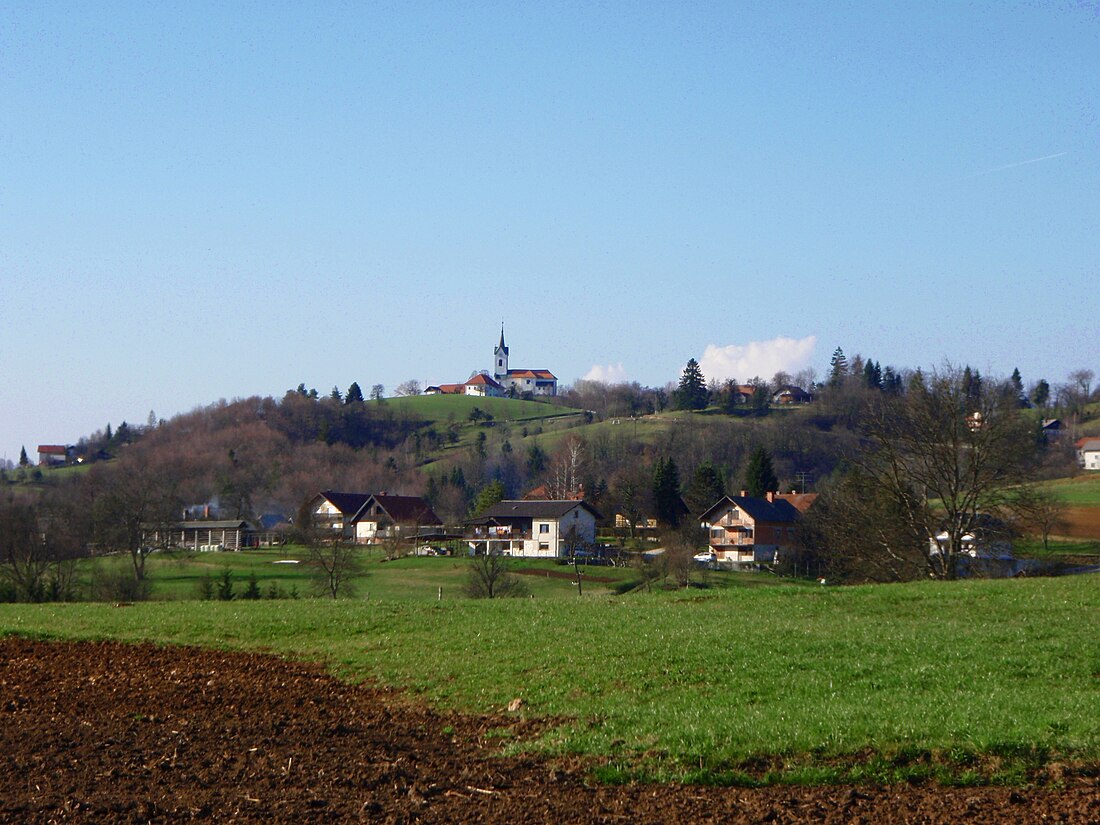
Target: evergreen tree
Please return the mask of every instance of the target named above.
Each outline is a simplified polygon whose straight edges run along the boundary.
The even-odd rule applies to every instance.
[[[345,395],[344,404],[362,403],[364,400],[363,394],[357,382],[353,382],[349,387]]]
[[[724,383],[722,393],[722,408],[724,413],[729,414],[734,413],[739,402],[739,389],[735,380],[731,378]]]
[[[746,472],[744,487],[750,497],[763,498],[767,492],[778,490],[778,480],[774,471],[770,454],[764,447],[757,447],[750,457]]]
[[[1036,384],[1032,391],[1031,400],[1034,406],[1040,408],[1045,408],[1050,399],[1050,384],[1044,379],[1040,379]]]
[[[676,405],[679,410],[701,410],[707,406],[708,394],[705,379],[698,363],[694,358],[690,358],[686,365],[681,377],[676,393]]]
[[[1027,396],[1024,388],[1020,372],[1018,367],[1014,369],[1010,379],[1012,388],[1021,407],[1028,406]]]
[[[544,450],[537,444],[531,444],[528,449],[525,465],[528,476],[531,480],[537,477],[545,470],[547,464],[548,458]]]
[[[725,487],[721,476],[710,461],[706,461],[697,468],[685,492],[685,499],[690,512],[694,514],[702,513],[722,497],[725,493]]]
[[[30,462],[24,445],[21,450],[19,461],[19,466],[24,467],[28,466]]]
[[[678,527],[683,513],[683,506],[680,496],[680,484],[678,468],[673,459],[658,459],[654,472],[653,485],[653,498],[657,519],[662,523],[674,529]]]
[[[338,387],[334,386],[330,393],[330,398],[334,401],[341,402],[343,397]]]
[[[882,388],[885,393],[892,395],[900,395],[902,391],[902,381],[901,376],[897,374],[891,366],[887,366],[883,371],[882,382]]]
[[[476,517],[487,511],[490,508],[504,499],[506,493],[504,485],[498,478],[491,482],[480,491],[474,501],[471,507],[472,515]]]
[[[839,345],[834,351],[830,361],[830,368],[829,385],[835,387],[840,385],[848,374],[848,364],[847,359],[841,347]]]

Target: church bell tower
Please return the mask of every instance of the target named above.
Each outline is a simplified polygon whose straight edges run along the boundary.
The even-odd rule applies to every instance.
[[[503,322],[499,343],[494,351],[494,378],[499,383],[506,377],[509,370],[508,365],[508,348],[505,343],[504,330]]]

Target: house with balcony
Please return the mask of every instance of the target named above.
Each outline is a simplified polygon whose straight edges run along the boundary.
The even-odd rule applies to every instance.
[[[743,490],[739,496],[725,496],[700,516],[701,526],[708,532],[708,544],[717,559],[737,566],[768,565],[777,563],[782,555],[792,550],[797,543],[797,523],[801,515],[800,511],[790,500],[769,491],[764,498],[749,497]]]
[[[472,555],[495,554],[540,558],[570,557],[577,549],[590,547],[595,543],[596,521],[602,516],[585,501],[567,500],[512,500],[499,502],[488,510],[479,518],[468,521],[465,537]]]

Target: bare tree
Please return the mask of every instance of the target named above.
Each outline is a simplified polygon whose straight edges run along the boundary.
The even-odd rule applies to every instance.
[[[344,536],[340,531],[328,529],[315,523],[309,501],[305,501],[299,509],[293,534],[294,540],[306,547],[316,589],[323,595],[336,599],[342,594],[346,596],[351,594],[354,579],[363,573],[363,562],[361,552],[351,539]]]
[[[1024,485],[1014,490],[1007,507],[1014,516],[1020,531],[1040,536],[1045,552],[1049,552],[1049,542],[1051,535],[1065,528],[1067,506],[1064,500],[1051,490],[1033,485]]]
[[[395,390],[395,395],[400,396],[415,396],[421,394],[421,386],[419,381],[415,379],[410,379],[399,384]]]
[[[898,500],[856,468],[824,485],[816,502],[799,524],[799,563],[816,568],[831,580],[891,582],[912,580],[927,574],[926,550],[928,540],[924,530],[914,526]]]
[[[150,455],[145,451],[128,453],[115,465],[98,472],[92,481],[96,491],[93,508],[94,532],[97,543],[101,548],[127,553],[130,557],[134,579],[139,582],[145,580],[145,562],[148,555],[156,549],[167,549],[172,531],[182,516],[181,471],[175,467],[169,455]]]
[[[927,573],[936,578],[955,578],[965,535],[973,533],[981,515],[993,512],[1006,502],[1009,487],[1023,478],[1025,469],[1036,448],[1034,435],[1020,411],[1010,385],[986,380],[978,392],[966,385],[961,372],[950,367],[923,380],[912,380],[906,397],[893,397],[874,392],[865,407],[864,430],[867,448],[853,458],[863,475],[892,499],[897,518],[928,539],[926,555]]]
[[[555,500],[564,500],[579,497],[581,486],[581,478],[584,466],[586,449],[584,440],[577,436],[571,434],[564,439],[550,463],[547,482],[548,496]]]
[[[465,590],[470,598],[492,598],[525,596],[529,592],[526,584],[510,571],[509,558],[497,553],[485,553],[487,554],[474,556],[470,561],[467,581]]]

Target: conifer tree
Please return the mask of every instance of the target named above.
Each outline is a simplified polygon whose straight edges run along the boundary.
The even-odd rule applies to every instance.
[[[364,399],[362,392],[357,382],[353,382],[349,387],[345,395],[344,404],[361,403],[365,400]]]
[[[829,385],[834,387],[840,385],[848,374],[848,364],[847,359],[841,347],[839,345],[834,351],[830,361],[830,370]]]
[[[1026,407],[1028,403],[1026,394],[1019,369],[1014,367],[1014,369],[1010,379],[1012,388],[1018,400],[1021,407]]]
[[[20,453],[19,464],[21,467],[25,467],[29,465],[29,461],[27,453],[24,446],[23,446]]]
[[[725,487],[721,476],[710,461],[706,461],[698,466],[685,492],[685,499],[691,513],[698,514],[703,512],[721,498],[725,493]]]
[[[680,484],[678,468],[673,459],[658,459],[654,472],[653,489],[653,496],[657,519],[671,528],[678,528],[683,510],[679,491]]]
[[[678,409],[687,410],[701,410],[707,406],[708,394],[705,379],[698,363],[694,358],[690,358],[686,365],[681,377],[676,393],[676,405]]]
[[[778,490],[778,480],[774,471],[770,454],[764,447],[757,447],[750,457],[746,472],[744,487],[750,497],[763,498],[767,492]]]

